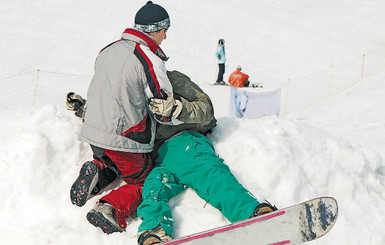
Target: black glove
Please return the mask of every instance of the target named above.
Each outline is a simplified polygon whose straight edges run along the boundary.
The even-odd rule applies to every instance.
[[[71,92],[67,94],[66,102],[66,106],[67,110],[74,111],[75,111],[75,115],[79,117],[82,117],[83,112],[85,103],[86,103],[86,100],[84,99],[79,95],[74,93],[75,92]]]

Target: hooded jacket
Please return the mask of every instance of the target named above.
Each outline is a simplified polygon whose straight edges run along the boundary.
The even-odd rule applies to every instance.
[[[82,139],[92,145],[106,149],[118,151],[137,153],[152,152],[155,137],[156,123],[153,115],[148,108],[148,100],[153,97],[162,98],[161,89],[173,92],[172,87],[166,73],[165,62],[167,58],[160,48],[148,35],[133,29],[126,29],[121,39],[105,47],[99,54],[96,60],[94,75],[88,90],[81,132]]]
[[[216,55],[218,59],[218,64],[225,64],[226,60],[225,49],[224,45],[219,45],[216,50]]]

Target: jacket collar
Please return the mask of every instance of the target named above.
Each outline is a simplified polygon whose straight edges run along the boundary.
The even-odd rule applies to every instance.
[[[160,47],[146,34],[140,31],[131,28],[127,28],[123,33],[122,35],[122,39],[126,39],[134,41],[138,43],[143,44],[149,47],[151,51],[164,61],[168,61],[168,58]]]

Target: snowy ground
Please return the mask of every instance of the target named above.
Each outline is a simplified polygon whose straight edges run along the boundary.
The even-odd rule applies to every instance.
[[[210,86],[217,73],[214,52],[218,38],[225,38],[228,62],[226,76],[240,63],[253,81],[263,81],[266,86],[280,84],[290,78],[306,75],[320,70],[334,63],[340,63],[385,46],[385,3],[380,1],[315,0],[227,1],[214,0],[168,1],[156,1],[166,8],[171,16],[172,25],[162,46],[167,55],[171,57],[166,66],[186,73],[210,95],[214,103],[218,125],[210,137],[218,153],[230,167],[240,182],[260,199],[266,199],[279,207],[283,207],[318,196],[326,195],[335,197],[339,203],[340,211],[337,223],[330,233],[311,244],[384,244],[385,207],[385,121],[384,116],[385,73],[366,78],[363,82],[308,109],[280,117],[271,116],[258,119],[234,119],[228,117],[229,87]],[[130,220],[126,233],[106,235],[88,223],[84,216],[96,203],[95,197],[82,208],[74,207],[69,200],[69,189],[77,175],[81,164],[92,157],[89,146],[79,140],[80,121],[64,108],[64,102],[55,95],[58,91],[65,95],[68,91],[68,84],[62,84],[43,94],[47,103],[32,110],[26,99],[35,87],[13,87],[7,79],[0,81],[0,153],[2,162],[0,166],[2,204],[0,208],[0,244],[8,245],[31,244],[81,245],[88,244],[136,244],[136,233],[140,220]],[[49,1],[3,0],[0,4],[1,15],[0,78],[38,69],[60,73],[92,75],[94,59],[101,48],[120,37],[121,32],[132,24],[135,13],[146,1],[119,0]],[[180,236],[228,223],[217,210],[206,204],[189,189],[171,201],[175,222],[175,235]],[[76,85],[83,93],[88,88],[87,82]]]

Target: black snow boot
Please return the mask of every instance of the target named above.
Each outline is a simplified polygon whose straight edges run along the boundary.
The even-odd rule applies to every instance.
[[[140,233],[140,235],[138,239],[138,245],[150,245],[168,241],[172,240],[172,238],[168,235],[167,235],[163,229],[159,224],[158,226],[151,230],[144,231]]]
[[[83,206],[87,201],[90,197],[92,193],[98,182],[99,173],[98,175],[99,167],[93,162],[89,161],[85,163],[84,163],[81,169],[80,170],[79,175],[75,182],[73,184],[70,191],[70,198],[73,204],[79,206]],[[95,191],[96,192],[99,190]]]
[[[279,209],[275,208],[277,207],[272,205],[268,202],[264,203],[260,203],[255,209],[252,217],[254,217],[262,215],[278,210]]]

